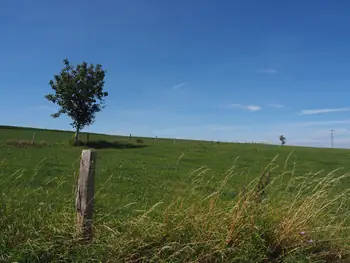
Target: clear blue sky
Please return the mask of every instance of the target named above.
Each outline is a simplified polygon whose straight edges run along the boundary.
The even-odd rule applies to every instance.
[[[180,0],[174,1],[154,0],[94,1],[88,0],[34,1],[15,0],[2,2],[0,13],[0,69],[1,75],[0,98],[0,124],[61,129],[70,129],[68,118],[52,119],[49,115],[55,111],[55,107],[44,99],[44,95],[50,92],[49,80],[63,67],[62,59],[67,58],[74,64],[84,61],[102,64],[107,70],[105,90],[109,92],[106,109],[97,115],[97,120],[87,131],[119,134],[235,141],[267,141],[278,143],[279,134],[285,134],[288,144],[322,146],[330,146],[329,129],[335,129],[335,146],[340,147],[350,147],[349,127],[350,121],[350,2],[341,0],[296,0],[292,1],[244,0]]]

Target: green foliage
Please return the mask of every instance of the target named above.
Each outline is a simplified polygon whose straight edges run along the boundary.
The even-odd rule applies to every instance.
[[[144,140],[140,138],[139,138],[135,141],[138,143],[144,143]]]
[[[286,137],[285,139],[284,135],[281,135],[279,139],[280,139],[281,143],[281,145],[284,145],[286,142]]]
[[[53,118],[57,118],[62,114],[68,115],[72,120],[71,124],[78,132],[84,128],[84,126],[91,125],[95,119],[95,113],[101,111],[104,106],[104,97],[108,97],[108,93],[103,91],[105,75],[106,71],[102,69],[102,65],[98,64],[96,66],[91,63],[89,67],[86,62],[83,62],[74,68],[66,58],[64,61],[65,66],[60,73],[54,75],[54,80],[50,80],[49,84],[54,92],[45,96],[46,99],[58,105],[60,110],[52,115]]]

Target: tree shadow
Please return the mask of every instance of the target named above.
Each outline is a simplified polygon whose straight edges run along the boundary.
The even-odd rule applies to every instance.
[[[106,149],[110,148],[119,149],[131,149],[147,147],[147,145],[136,145],[131,143],[125,142],[116,141],[112,141],[98,140],[99,141],[80,142],[79,141],[79,146],[85,146],[90,148],[99,149]]]

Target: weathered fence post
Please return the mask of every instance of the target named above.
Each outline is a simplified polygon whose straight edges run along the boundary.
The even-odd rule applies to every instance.
[[[87,241],[92,239],[92,220],[93,212],[94,190],[94,184],[95,168],[97,153],[91,150],[83,150],[82,153],[80,165],[80,172],[77,186],[76,195],[76,208],[77,216],[76,227],[77,235]]]
[[[34,144],[35,142],[36,133],[34,132],[32,137],[31,144]]]
[[[86,135],[86,141],[89,142],[90,136],[90,134],[88,132]]]

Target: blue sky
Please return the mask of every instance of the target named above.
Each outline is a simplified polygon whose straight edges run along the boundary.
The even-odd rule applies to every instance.
[[[231,141],[267,141],[278,144],[279,134],[285,134],[288,144],[330,147],[329,129],[335,129],[335,147],[350,147],[350,36],[350,5],[350,1],[297,0],[293,1],[233,0],[181,0],[175,1],[153,0],[48,1],[38,0],[34,1],[15,0],[3,2],[0,11],[0,55],[1,61],[0,124],[61,129],[70,129],[68,118],[52,119],[50,114],[55,112],[55,106],[44,100],[44,95],[51,91],[48,82],[63,66],[62,59],[67,58],[74,64],[84,61],[102,64],[107,70],[105,89],[110,93],[105,110],[97,115],[96,122],[87,131],[118,134]]]

